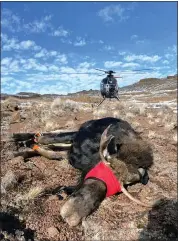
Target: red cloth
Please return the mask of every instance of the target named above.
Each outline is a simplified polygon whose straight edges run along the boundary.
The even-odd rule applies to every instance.
[[[109,166],[107,166],[104,162],[100,161],[95,167],[89,171],[85,177],[85,181],[88,178],[96,178],[105,182],[106,186],[107,186],[107,190],[106,197],[112,196],[113,195],[119,192],[121,192],[121,187],[120,183]]]

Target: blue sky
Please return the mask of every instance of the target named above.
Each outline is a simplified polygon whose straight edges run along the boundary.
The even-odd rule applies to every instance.
[[[118,74],[124,78],[118,80],[119,86],[122,87],[136,82],[145,77],[157,77],[161,78],[165,76],[177,73],[177,2],[2,2],[1,8],[1,92],[6,93],[17,93],[23,91],[43,93],[66,93],[83,90],[95,89],[99,89],[100,82],[103,76],[97,76],[102,73],[94,70],[95,68],[110,69],[118,71]],[[151,68],[154,70],[139,74],[128,74],[124,72],[143,68]],[[88,73],[86,74],[80,74],[68,75],[68,73],[75,73],[77,72]]]

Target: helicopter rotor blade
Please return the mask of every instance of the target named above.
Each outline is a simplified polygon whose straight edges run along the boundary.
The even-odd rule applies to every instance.
[[[69,75],[73,74],[71,75],[76,74],[94,74],[96,73],[83,72],[85,73],[81,72],[69,73],[62,72],[58,74],[64,74]]]
[[[95,68],[95,70],[101,71],[105,73],[107,72],[104,70],[99,69]]]
[[[122,73],[130,74],[128,73],[135,74],[133,73],[137,74],[137,72],[146,71],[154,70],[155,69],[151,69],[147,68],[149,69],[145,68],[147,69],[141,69],[131,70],[121,71],[117,71],[115,72],[122,74],[120,73],[124,74]]]

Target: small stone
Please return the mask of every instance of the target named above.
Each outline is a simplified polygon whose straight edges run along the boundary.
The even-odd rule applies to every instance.
[[[49,228],[48,227],[47,231],[49,238],[52,238],[58,235],[59,233],[59,231],[57,230],[58,229],[53,226]]]
[[[15,175],[12,171],[8,171],[5,175],[6,176],[2,177],[1,182],[1,187],[3,191],[3,187],[6,191],[6,189],[13,186],[17,183],[17,179]]]

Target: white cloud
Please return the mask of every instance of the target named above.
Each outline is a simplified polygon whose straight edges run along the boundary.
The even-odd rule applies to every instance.
[[[56,71],[54,72],[59,72],[59,67],[54,65],[50,65],[52,66],[49,66],[49,71],[54,71],[52,72]]]
[[[54,57],[58,55],[57,51],[48,51],[45,49],[41,49],[41,51],[35,54],[34,57],[37,58],[43,58]]]
[[[37,53],[36,53],[34,57],[37,58],[45,57],[47,53],[47,50],[43,49],[39,52]]]
[[[21,49],[24,49],[25,50],[35,46],[36,45],[34,41],[29,40],[25,41],[20,42],[19,46],[20,44],[19,48]]]
[[[50,35],[60,37],[58,36],[62,37],[65,37],[69,35],[69,31],[68,31],[64,29],[62,28],[64,27],[60,27],[58,28],[51,33]]]
[[[68,63],[67,56],[64,54],[58,54],[55,59],[55,61],[60,63],[63,64],[67,64]]]
[[[100,44],[104,44],[104,41],[100,40],[99,41]]]
[[[135,34],[136,35],[132,35],[131,38],[131,40],[135,42],[137,44],[143,44],[147,41],[140,39],[139,40],[139,36]]]
[[[17,60],[13,60],[8,67],[9,70],[15,72],[20,72],[20,68],[19,63]]]
[[[1,78],[2,84],[3,84],[7,82],[13,81],[14,79],[14,78],[10,76],[6,77],[8,76],[4,76],[2,77]]]
[[[132,54],[134,55],[129,55],[123,58],[128,62],[136,60],[148,62],[154,63],[161,59],[161,57],[157,55],[150,56],[144,55],[136,55]]]
[[[171,53],[177,54],[177,46],[175,45],[171,46],[173,47],[168,47],[168,51],[173,52]]]
[[[10,57],[6,57],[1,60],[1,65],[5,65],[8,66],[12,60],[12,58]]]
[[[47,31],[51,34],[48,35],[54,36],[67,37],[65,36],[69,35],[69,31],[66,30],[61,26],[57,28],[53,26],[51,22],[52,16],[53,15],[48,15],[44,16],[40,19],[35,19],[34,21],[25,23],[23,18],[22,20],[18,15],[14,13],[9,9],[3,8],[2,11],[1,26],[5,28],[6,28],[12,32],[17,32],[24,31],[27,33],[25,34],[38,33],[43,33]]]
[[[104,62],[104,66],[105,68],[109,68],[118,67],[122,65],[122,62],[109,61],[105,61],[107,62]]]
[[[48,29],[52,29],[52,25],[51,25],[50,21],[52,17],[52,15],[48,15],[44,17],[43,17],[39,20],[35,20],[29,23],[23,25],[23,29],[26,30],[26,33],[40,33],[44,32]]]
[[[136,44],[144,44],[145,42],[145,40],[138,40],[137,39]]]
[[[63,43],[68,44],[73,44],[73,42],[71,40],[67,39],[60,38],[62,39],[59,40]]]
[[[128,74],[124,73],[126,74],[121,73],[120,76],[123,77],[119,84],[120,88],[121,87],[133,84],[137,82],[142,79],[147,78],[161,78],[165,76],[167,76],[160,73],[162,72],[156,71],[153,72],[148,72],[136,74],[130,75],[132,74]]]
[[[85,39],[81,38],[82,37],[77,37],[77,39],[74,43],[74,46],[82,46],[86,45],[86,43]]]
[[[21,31],[21,28],[20,24],[21,20],[19,16],[18,15],[13,13],[11,10],[4,8],[2,8],[1,15],[2,13],[1,18],[1,26],[5,28],[6,28],[12,32],[19,31]]]
[[[175,60],[173,59],[177,60],[177,46],[175,45],[172,46],[167,48],[168,49],[164,52],[166,52],[165,57],[166,58],[171,61],[171,60]]]
[[[119,51],[118,54],[122,56],[126,55],[128,53],[124,51]]]
[[[131,38],[131,40],[134,40],[138,38],[138,35],[132,35]]]
[[[78,67],[78,68],[83,69],[87,69],[95,65],[95,63],[83,62],[79,64]]]
[[[104,67],[107,68],[113,68],[117,67],[126,68],[135,67],[139,67],[140,65],[141,64],[130,62],[132,63],[125,63],[118,61],[120,62],[115,61],[117,62],[113,61],[107,61],[105,62],[104,63]]]
[[[30,40],[23,41],[19,42],[19,40],[14,38],[9,39],[7,35],[3,34],[1,34],[2,40],[2,49],[3,51],[20,50],[27,50],[31,49],[36,51],[41,49],[41,47],[37,45],[36,44],[34,41]]]
[[[139,67],[141,65],[137,63],[131,63],[133,62],[129,63],[125,63],[121,66],[125,68],[128,67],[126,68],[130,67],[128,68],[133,67]]]
[[[114,4],[109,6],[108,6],[102,9],[98,12],[98,16],[102,18],[105,22],[110,22],[114,21],[115,16],[116,17],[121,21],[125,20],[129,18],[130,17],[125,14],[126,10],[122,7],[121,6],[120,4]]]
[[[161,63],[166,64],[168,65],[169,63],[169,61],[167,60],[165,60]]]
[[[104,50],[109,51],[114,50],[114,47],[110,45],[105,45],[104,48]]]

